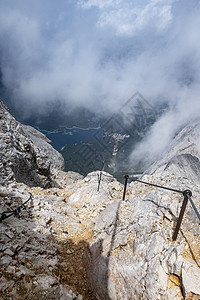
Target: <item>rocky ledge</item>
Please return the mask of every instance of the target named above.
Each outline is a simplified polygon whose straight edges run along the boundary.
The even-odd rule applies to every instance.
[[[58,153],[51,149],[49,143],[45,143],[41,160],[46,167],[50,161],[46,154],[52,153],[51,164],[48,175],[40,173],[39,162],[29,159],[22,159],[17,174],[14,167],[18,157],[26,157],[24,147],[18,148],[15,141],[12,145],[12,133],[17,137],[21,134],[37,155],[39,147],[26,134],[18,133],[16,128],[9,136],[7,146],[9,157],[2,148],[2,184],[0,188],[0,212],[16,208],[28,198],[28,192],[32,192],[33,198],[24,208],[18,216],[13,216],[2,221],[0,225],[1,252],[0,291],[2,299],[28,299],[32,300],[41,299],[63,300],[72,299],[106,299],[110,300],[127,299],[149,299],[153,300],[162,299],[200,299],[200,228],[198,220],[189,202],[176,242],[172,241],[172,236],[183,200],[183,196],[174,192],[162,190],[136,182],[129,182],[125,201],[122,201],[123,185],[110,175],[103,172],[100,188],[97,192],[98,180],[98,172],[89,173],[85,178],[77,173],[62,171],[62,160]],[[198,159],[198,154],[200,150],[197,125],[193,125],[182,130],[174,141],[171,148],[148,174],[143,176],[143,180],[181,190],[191,189],[196,207],[200,210],[199,193],[200,188],[198,172],[193,166],[189,178],[182,170],[184,165],[187,171],[187,163],[183,159],[187,156],[182,156],[182,165],[175,157],[184,154],[190,154]],[[28,164],[30,170],[34,170],[30,177],[18,176],[24,163],[26,169]],[[192,142],[191,147],[182,147],[183,136]],[[4,130],[1,142],[5,144],[6,126],[5,116],[1,116],[4,120]],[[13,161],[11,156],[12,147],[14,156]],[[195,133],[197,138],[192,138]],[[12,117],[8,115],[14,124]],[[18,124],[19,128],[24,125]]]

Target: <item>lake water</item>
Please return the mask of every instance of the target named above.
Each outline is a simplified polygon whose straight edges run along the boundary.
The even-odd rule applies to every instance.
[[[61,148],[68,144],[76,144],[81,142],[82,141],[92,139],[94,138],[94,135],[98,133],[98,137],[103,136],[103,130],[100,128],[87,128],[89,129],[76,128],[68,129],[66,128],[62,131],[57,131],[51,132],[43,130],[39,130],[46,135],[48,139],[50,139],[52,143],[51,143],[54,148],[60,152]]]

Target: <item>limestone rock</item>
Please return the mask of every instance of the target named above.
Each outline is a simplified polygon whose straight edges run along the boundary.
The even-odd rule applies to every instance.
[[[67,299],[96,299],[89,290],[85,267],[83,259],[84,253],[88,246],[88,240],[92,237],[95,224],[94,223],[95,219],[114,197],[118,198],[122,195],[123,187],[117,180],[110,176],[107,181],[107,176],[102,176],[101,189],[97,193],[97,172],[90,173],[84,178],[80,175],[71,172],[67,173],[60,171],[53,170],[54,180],[58,183],[59,187],[46,189],[39,187],[34,187],[30,188],[24,184],[20,183],[9,183],[4,187],[6,191],[6,197],[3,188],[2,197],[0,199],[0,212],[18,207],[24,201],[28,198],[28,190],[33,196],[33,200],[27,204],[17,217],[14,216],[4,220],[1,224],[0,240],[1,242],[1,275],[9,285],[10,276],[14,274],[14,278],[13,285],[11,290],[3,284],[4,290],[0,290],[3,294],[4,299],[12,297],[12,293],[19,298],[20,283],[23,283],[23,288],[21,292],[25,300],[28,294],[30,300],[35,300],[34,295],[39,298],[46,299],[62,300]]]
[[[200,295],[200,270],[199,266],[195,265],[193,265],[190,263],[186,261],[183,265],[182,268],[182,276],[184,291],[187,297],[190,293],[198,295]]]
[[[162,156],[163,158],[151,166],[145,173],[150,174],[166,173],[180,175],[181,177],[185,177],[198,183],[200,176],[200,121],[197,121],[188,125],[181,130],[174,139],[167,150]]]
[[[72,171],[65,172],[58,169],[52,168],[51,169],[51,177],[57,184],[59,186],[64,188],[65,187],[73,184],[78,182],[78,181],[83,179],[84,178],[83,175],[80,174]]]
[[[189,202],[176,243],[172,241],[172,236],[184,197],[179,194],[132,182],[127,188],[129,193],[126,201],[111,201],[95,220],[94,235],[86,252],[85,259],[90,284],[97,299],[150,299],[154,300],[161,299],[200,299],[199,289],[200,285],[199,273],[200,269],[200,244],[199,240],[200,230],[199,221]],[[143,177],[144,181],[170,187],[183,191],[189,188],[193,194],[192,199],[200,212],[199,197],[199,184],[200,174],[199,170],[200,148],[200,123],[196,122],[183,129],[175,138],[170,148],[163,158],[150,168]]]
[[[172,242],[172,236],[178,213],[180,209],[182,198],[178,195],[169,192],[165,193],[168,197],[163,197],[164,193],[151,187],[143,187],[138,183],[131,183],[128,188],[132,190],[131,196],[125,201],[117,200],[111,202],[95,220],[94,236],[90,244],[89,250],[86,252],[85,259],[89,281],[95,295],[97,299],[183,299],[186,295],[186,299],[192,293],[200,296],[199,289],[199,264],[200,260],[199,245],[199,239],[200,229],[197,218],[195,219],[191,218],[191,212],[189,206],[183,222],[181,231],[176,242]],[[160,183],[161,179],[164,185],[169,184],[169,178],[162,177],[154,175],[145,177],[145,181]],[[191,181],[191,187],[194,191],[194,197],[199,195],[195,187]],[[170,182],[170,186],[175,185],[177,179],[175,178]],[[185,181],[182,177],[182,185]],[[189,278],[193,278],[192,283]]]
[[[10,114],[4,104],[0,101],[0,182],[3,183],[10,180],[10,181],[14,179],[19,182],[23,182],[31,186],[36,185],[43,186],[52,185],[52,181],[50,175],[50,168],[53,167],[59,169],[64,169],[64,160],[60,154],[49,144],[50,141],[41,133],[29,126],[23,125],[15,120]]]
[[[14,209],[27,200],[30,191],[34,198],[25,205],[18,216],[13,216],[2,221],[0,228],[0,291],[2,299],[57,300],[71,299],[94,300],[144,299],[161,300],[200,299],[200,251],[200,229],[199,222],[189,202],[188,204],[177,240],[172,242],[172,236],[183,200],[182,195],[135,182],[128,183],[126,201],[122,201],[123,185],[110,175],[103,172],[99,190],[97,190],[99,172],[92,172],[85,177],[73,172],[64,172],[55,168],[61,168],[62,164],[61,160],[56,158],[57,152],[45,152],[47,140],[30,127],[24,127],[13,119],[1,102],[1,126],[2,148],[0,148],[2,179],[4,185],[0,189],[0,212]],[[182,190],[189,189],[193,192],[192,199],[200,211],[199,194],[199,171],[197,167],[199,156],[198,124],[183,129],[175,139],[173,148],[142,178],[146,181]],[[51,170],[47,170],[49,162],[48,153],[53,156]],[[195,157],[190,166],[185,161],[189,162],[188,155]],[[186,140],[193,144],[184,149]],[[44,186],[48,182],[54,182],[55,186]],[[16,169],[18,161],[20,166],[18,174]],[[27,178],[23,178],[22,169]],[[28,181],[32,177],[32,184]]]

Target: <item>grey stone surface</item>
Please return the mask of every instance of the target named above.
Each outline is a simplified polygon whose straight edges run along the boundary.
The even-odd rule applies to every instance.
[[[57,170],[63,165],[55,156],[52,160],[51,174],[45,172],[41,174],[40,169],[46,170],[49,162],[48,155],[55,152],[45,152],[47,140],[36,131],[23,126],[15,121],[1,104],[1,109],[5,114],[0,115],[2,144],[0,155],[3,186],[0,186],[0,212],[14,209],[28,198],[28,192],[32,192],[33,198],[21,211],[19,215],[3,220],[0,225],[0,293],[2,299],[57,300],[73,299],[94,300],[136,300],[140,299],[163,300],[200,299],[200,238],[200,228],[198,220],[189,202],[185,214],[177,240],[172,242],[172,236],[183,200],[182,195],[148,186],[135,182],[129,183],[127,187],[126,201],[122,201],[123,185],[111,176],[103,172],[100,188],[97,192],[98,172],[92,172],[84,178],[79,174]],[[146,181],[182,190],[188,189],[192,190],[194,203],[200,211],[199,194],[200,189],[198,164],[200,148],[199,135],[199,126],[197,122],[182,130],[175,139],[171,147],[161,160],[155,164],[143,178]],[[45,182],[54,182],[54,187],[45,188]],[[26,177],[31,174],[29,179],[25,180],[20,171],[25,169]],[[23,159],[17,174],[15,169],[19,160]],[[34,179],[34,186],[30,187],[30,178]],[[34,156],[38,157],[37,164],[32,161]],[[27,149],[25,145],[29,145],[31,152]],[[188,141],[188,147],[184,148]]]
[[[187,178],[196,182],[199,182],[200,174],[200,121],[197,121],[184,127],[176,136],[170,145],[165,153],[163,153],[162,158],[150,167],[145,173],[148,174],[169,173],[179,175]]]
[[[41,133],[29,126],[23,125],[15,120],[10,114],[4,104],[0,100],[0,183],[3,183],[7,181],[15,180],[19,182],[23,182],[31,186],[35,185],[42,186],[51,186],[53,182],[51,178],[50,168],[64,169],[64,160],[61,155],[51,146],[48,139]]]
[[[87,252],[85,258],[89,280],[97,299],[150,299],[154,300],[161,299],[199,299],[200,295],[199,291],[200,263],[199,243],[200,227],[197,220],[191,213],[192,209],[189,204],[176,242],[172,242],[172,236],[176,222],[176,216],[178,216],[182,202],[182,196],[173,193],[160,191],[147,186],[145,187],[138,183],[131,183],[127,188],[131,190],[129,198],[125,201],[113,201],[95,218],[94,235]],[[158,184],[162,184],[172,186],[190,184],[197,207],[199,208],[198,198],[199,194],[199,186],[196,186],[192,181],[179,177],[168,177],[153,174],[144,177],[145,181],[154,182]],[[193,278],[191,283],[189,278]]]
[[[126,201],[113,201],[95,218],[94,235],[85,258],[89,280],[97,299],[150,299],[154,300],[161,299],[200,299],[199,287],[200,283],[200,238],[200,224],[189,202],[188,204],[177,240],[173,243],[172,236],[184,197],[179,194],[159,189],[139,183],[133,182],[128,185]],[[199,164],[200,156],[200,123],[196,122],[187,126],[177,135],[166,153],[164,153],[162,159],[154,164],[145,174],[142,179],[148,182],[169,187],[183,191],[187,189],[191,190],[193,194],[192,198],[200,212],[199,196],[200,188],[199,182],[200,178]]]

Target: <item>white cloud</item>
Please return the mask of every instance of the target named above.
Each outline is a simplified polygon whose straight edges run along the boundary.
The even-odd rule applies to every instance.
[[[78,5],[84,9],[89,9],[93,7],[96,7],[100,9],[114,7],[120,3],[121,3],[121,0],[106,0],[108,1],[102,0],[89,0],[83,1],[85,0],[79,0]]]
[[[179,112],[178,116],[172,111],[162,135],[166,135],[166,142],[173,135],[173,131],[176,126],[171,126],[173,119],[179,125],[184,122],[185,107],[190,118],[194,118],[199,110],[200,80],[200,43],[199,36],[200,20],[199,16],[200,4],[198,0],[137,0],[133,1],[123,0],[90,0],[86,1],[62,0],[56,3],[52,0],[35,1],[27,2],[28,0],[0,1],[0,66],[4,84],[12,93],[13,98],[19,107],[28,108],[32,111],[46,109],[46,103],[59,100],[70,105],[83,105],[97,111],[103,108],[108,111],[116,110],[133,94],[138,90],[150,102],[156,99],[164,99]],[[159,125],[155,125],[155,138],[159,133]],[[151,134],[154,141],[153,130]],[[163,119],[160,124],[167,120]]]
[[[190,11],[184,7],[188,5],[186,1],[159,0],[127,1],[122,0],[114,1],[93,0],[74,2],[61,0],[59,6],[52,1],[35,1],[30,8],[25,0],[17,0],[13,2],[8,0],[0,3],[0,23],[1,57],[0,61],[4,83],[8,88],[13,90],[16,98],[23,100],[29,99],[29,102],[42,103],[59,98],[64,101],[80,104],[90,105],[97,99],[105,99],[105,105],[116,108],[120,106],[119,99],[126,99],[138,89],[148,99],[163,95],[173,101],[174,95],[177,95],[183,78],[189,76],[194,81],[199,80],[199,71],[200,43],[198,38],[200,21],[196,9]],[[112,106],[115,98],[116,105]],[[95,6],[98,11],[94,10]]]
[[[80,6],[85,9],[90,9],[94,7],[98,8],[100,14],[99,19],[97,23],[98,26],[104,28],[108,26],[112,26],[118,35],[133,35],[138,34],[138,30],[139,31],[145,30],[148,26],[152,27],[159,32],[163,31],[169,25],[172,18],[171,9],[173,0],[167,0],[163,1],[159,0],[143,1],[126,1],[118,0],[119,1],[94,0],[82,1],[84,0],[78,2]]]

